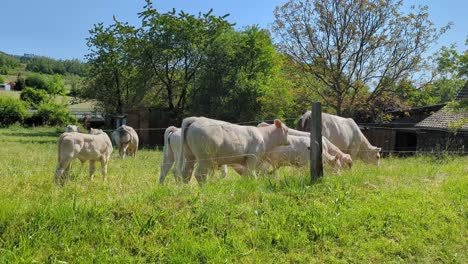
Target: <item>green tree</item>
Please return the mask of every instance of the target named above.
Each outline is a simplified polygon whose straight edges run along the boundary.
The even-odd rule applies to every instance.
[[[26,89],[23,89],[20,95],[20,99],[25,102],[29,105],[35,108],[39,106],[41,103],[50,101],[49,100],[49,96],[46,91],[40,89],[36,89],[28,87],[24,88]]]
[[[66,95],[66,91],[62,76],[61,78],[61,75],[55,74],[54,74],[51,80],[48,81],[47,88],[48,93],[53,97],[57,96],[58,95]]]
[[[390,90],[396,83],[418,69],[428,48],[446,29],[436,30],[428,18],[427,7],[416,8],[406,15],[401,12],[402,1],[386,0],[360,0],[356,1],[326,0],[307,1],[303,0],[290,0],[285,4],[275,9],[275,21],[272,29],[278,36],[280,50],[298,62],[302,67],[304,71],[322,83],[318,92],[327,105],[333,107],[340,116],[344,110],[351,112],[360,105],[368,104],[377,99],[383,93]],[[362,97],[361,101],[357,101],[358,97]]]
[[[46,78],[42,75],[36,73],[32,73],[28,75],[25,80],[25,85],[29,87],[33,87],[39,89],[46,90],[47,92],[49,88],[48,86],[48,82]]]
[[[139,91],[148,87],[144,82],[145,77],[139,75],[138,69],[136,63],[139,59],[139,51],[137,35],[137,29],[131,26],[126,23],[122,23],[114,19],[115,23],[107,27],[100,23],[96,25],[90,31],[91,35],[87,42],[90,52],[87,56],[90,74],[87,79],[87,85],[82,88],[82,95],[87,98],[97,99],[99,105],[106,113],[115,114],[122,114],[125,109],[138,105],[144,93]]]
[[[14,88],[15,90],[19,91],[23,90],[26,86],[26,83],[24,77],[22,77],[21,73],[18,73]]]
[[[204,115],[216,118],[235,122],[284,116],[291,96],[286,85],[282,81],[280,74],[281,58],[276,52],[267,31],[254,26],[241,31],[232,30],[219,36],[207,50],[206,57],[203,62],[194,88],[190,94],[190,111],[197,115]]]
[[[25,106],[23,102],[17,99],[7,96],[3,97],[0,97],[0,126],[5,127],[9,126],[17,122],[21,123],[27,115],[27,111]]]
[[[159,87],[154,93],[165,97],[165,106],[170,110],[176,112],[183,112],[186,106],[189,89],[193,86],[194,80],[197,73],[201,68],[206,51],[218,36],[231,27],[224,17],[216,17],[209,12],[196,17],[182,11],[177,14],[175,10],[165,13],[159,13],[152,5],[151,1],[147,0],[145,8],[140,14],[142,21],[142,28],[140,34],[143,44],[144,52],[141,58],[145,68],[149,70],[154,86]]]

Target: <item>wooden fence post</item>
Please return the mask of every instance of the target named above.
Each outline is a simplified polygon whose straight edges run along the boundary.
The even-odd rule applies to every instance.
[[[322,132],[321,103],[319,102],[312,102],[312,110],[309,123],[310,125],[310,174],[312,182],[323,176],[322,150],[322,135],[321,130]]]

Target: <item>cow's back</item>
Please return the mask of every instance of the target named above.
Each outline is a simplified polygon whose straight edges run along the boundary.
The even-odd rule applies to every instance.
[[[185,139],[191,150],[198,158],[202,159],[206,158],[221,157],[228,158],[232,157],[233,159],[240,158],[239,155],[258,152],[258,148],[262,148],[263,144],[261,135],[251,127],[232,124],[227,122],[200,117],[195,120],[186,131],[186,137]]]
[[[345,118],[333,115],[322,113],[322,135],[341,150],[347,153],[351,153],[359,151],[359,147],[361,142],[360,131],[358,126],[353,120],[349,118]]]

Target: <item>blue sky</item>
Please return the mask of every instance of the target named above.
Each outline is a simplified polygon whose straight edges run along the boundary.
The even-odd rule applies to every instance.
[[[121,21],[126,21],[136,25],[140,22],[136,13],[141,11],[145,2],[141,0],[77,0],[73,1],[61,0],[2,0],[1,6],[0,33],[0,51],[18,55],[29,53],[63,59],[69,59],[74,58],[83,59],[88,52],[85,39],[89,36],[88,30],[96,23],[101,22],[108,24],[112,23],[113,14]],[[155,6],[160,12],[165,12],[174,8],[194,14],[207,11],[212,8],[216,15],[230,14],[228,20],[241,28],[245,26],[257,24],[266,29],[273,20],[273,12],[274,8],[286,2],[286,0],[164,0],[157,1],[153,0]],[[446,25],[449,21],[454,23],[451,30],[441,37],[436,47],[456,43],[459,49],[465,50],[464,42],[468,34],[468,0],[404,0],[405,6],[416,5],[428,5],[431,20],[439,27]]]

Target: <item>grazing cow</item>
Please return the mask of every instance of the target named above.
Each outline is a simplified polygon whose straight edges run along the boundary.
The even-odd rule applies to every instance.
[[[183,179],[186,183],[190,179],[195,160],[198,164],[195,175],[199,183],[204,183],[206,176],[216,166],[227,164],[238,164],[245,167],[245,175],[257,177],[255,171],[260,162],[265,152],[269,152],[275,147],[281,145],[287,145],[287,134],[288,128],[278,119],[275,120],[274,125],[263,127],[243,126],[203,117],[190,117],[183,120],[181,128],[181,136],[182,140],[180,161],[179,165],[182,165],[182,171]]]
[[[178,164],[180,160],[181,142],[181,129],[170,125],[165,131],[164,137],[163,160],[161,164],[160,170],[160,174],[159,183],[163,184],[168,172],[172,166],[175,161],[176,164],[173,169],[174,178],[179,181],[181,174],[178,169],[182,166]],[[227,174],[227,165],[222,165],[220,168],[223,179]],[[241,175],[239,168],[234,167],[236,171],[238,171]]]
[[[322,113],[322,135],[326,137],[329,141],[339,148],[343,152],[350,154],[353,159],[360,158],[366,162],[379,165],[380,154],[381,148],[376,147],[371,145],[352,118],[345,118],[325,113]],[[297,126],[298,130],[305,131],[310,131],[310,121],[311,111],[307,111],[299,120]]]
[[[138,149],[139,141],[138,135],[132,127],[124,125],[122,125],[113,132],[111,136],[119,150],[119,154],[122,159],[127,155],[135,157],[136,153]]]
[[[279,155],[275,154],[269,159],[281,158],[287,154],[290,160],[286,159],[278,164],[284,164],[283,166],[287,165],[288,162],[295,166],[305,166],[309,160],[310,154],[309,155],[310,147],[310,133],[288,128],[288,140],[291,144],[286,148],[282,146],[276,151],[284,154]],[[342,152],[326,138],[322,136],[322,157],[323,163],[329,164],[332,167],[340,168],[344,166],[346,168],[351,168],[352,164],[352,160],[350,155]],[[258,127],[269,125],[268,123],[263,122],[258,125]],[[291,160],[290,158],[296,159],[298,161]],[[297,139],[297,137],[301,137],[302,139]]]
[[[74,125],[67,125],[66,130],[65,128],[65,132],[80,132],[80,128],[78,126]]]
[[[99,129],[91,129],[91,134],[85,134],[74,132],[66,132],[61,135],[58,142],[58,164],[55,173],[55,183],[62,186],[64,178],[68,178],[69,172],[70,164],[73,159],[78,158],[83,163],[88,160],[90,161],[89,174],[90,178],[93,179],[95,170],[95,162],[100,160],[102,173],[105,181],[107,180],[107,166],[113,150],[111,141],[107,134]]]

